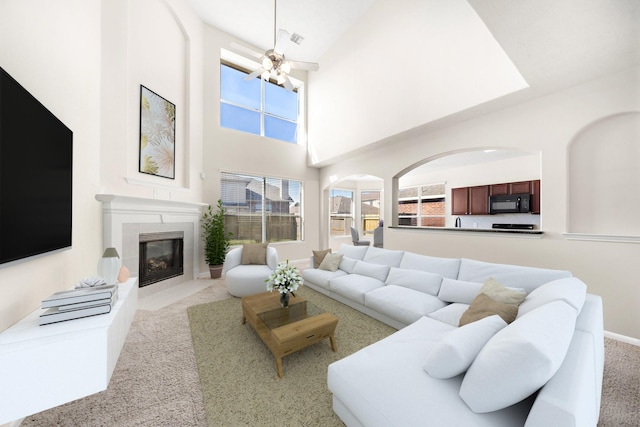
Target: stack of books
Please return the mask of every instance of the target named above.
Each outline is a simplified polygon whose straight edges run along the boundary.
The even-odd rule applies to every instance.
[[[42,308],[47,309],[40,317],[39,324],[43,325],[75,319],[109,313],[117,300],[117,295],[118,285],[103,285],[94,287],[80,288],[57,292],[46,299],[42,301]]]

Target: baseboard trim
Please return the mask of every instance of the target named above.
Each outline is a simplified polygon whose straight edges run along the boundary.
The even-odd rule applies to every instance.
[[[630,337],[612,332],[604,331],[604,335],[605,337],[620,341],[640,347],[640,339]]]

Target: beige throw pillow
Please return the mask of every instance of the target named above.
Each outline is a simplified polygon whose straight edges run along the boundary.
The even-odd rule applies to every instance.
[[[324,250],[312,251],[313,253],[313,268],[319,268],[320,265],[323,260],[327,254],[331,253],[331,248]]]
[[[512,289],[507,288],[490,276],[483,284],[479,292],[485,294],[494,300],[506,304],[511,304],[520,305],[526,297],[526,290]]]
[[[241,263],[243,265],[255,264],[258,265],[266,265],[266,254],[268,243],[254,243],[252,244],[243,244]]]
[[[460,320],[459,326],[463,326],[486,317],[497,314],[508,324],[514,321],[517,315],[518,310],[518,306],[514,304],[505,304],[494,300],[485,294],[481,293],[474,299],[468,309],[463,314]]]
[[[318,268],[322,270],[332,271],[333,272],[337,270],[343,258],[343,254],[339,253],[327,253]]]

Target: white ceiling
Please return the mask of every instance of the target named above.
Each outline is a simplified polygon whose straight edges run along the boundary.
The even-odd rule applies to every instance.
[[[532,97],[554,92],[572,86],[621,70],[640,65],[640,0],[467,0],[530,86],[523,96]],[[322,71],[322,56],[337,43],[353,24],[359,20],[376,1],[389,3],[393,0],[277,0],[277,27],[302,35],[305,39],[301,46],[291,45],[287,52],[287,58],[303,61],[319,62]],[[273,47],[274,31],[274,2],[269,0],[190,0],[192,7],[205,22],[251,45],[264,50]],[[474,154],[468,154],[464,161],[473,163]],[[487,160],[502,153],[482,155]],[[403,0],[393,2],[401,8]]]

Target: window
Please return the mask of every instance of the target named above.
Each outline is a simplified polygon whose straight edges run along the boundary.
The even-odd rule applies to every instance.
[[[244,78],[250,73],[227,64],[221,64],[221,83],[220,120],[221,126],[292,143],[298,143],[299,96],[297,91],[289,91],[273,82],[257,78],[245,82]]]
[[[238,244],[256,242],[266,242],[299,241],[303,240],[302,229],[302,181],[221,172],[221,197],[225,212],[225,231],[233,233],[231,244]]]
[[[330,236],[343,236],[350,235],[350,229],[354,223],[354,212],[353,208],[354,202],[353,198],[354,194],[353,191],[345,190],[332,189],[330,193]]]
[[[361,191],[360,195],[361,207],[360,213],[362,229],[364,235],[373,235],[373,231],[378,225],[380,219],[381,199],[381,192],[377,190],[373,191]]]
[[[445,227],[445,184],[431,184],[427,185],[399,189],[398,200],[398,225],[405,226],[420,226]]]

